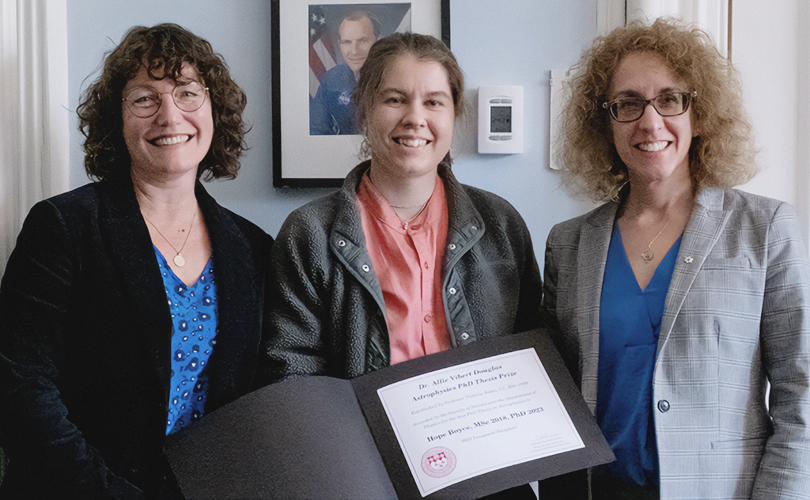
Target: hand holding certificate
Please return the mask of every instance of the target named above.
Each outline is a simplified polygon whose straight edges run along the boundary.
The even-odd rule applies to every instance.
[[[324,377],[309,377],[268,386],[246,396],[204,418],[197,426],[170,437],[167,454],[187,498],[422,498],[474,498],[537,480],[611,461],[614,457],[547,335],[541,331],[498,338],[408,361],[347,381]]]

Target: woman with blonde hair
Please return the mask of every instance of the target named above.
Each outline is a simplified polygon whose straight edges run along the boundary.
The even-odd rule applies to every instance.
[[[564,112],[563,159],[574,180],[595,200],[605,202],[597,210],[554,226],[547,239],[543,305],[556,324],[555,340],[618,460],[592,471],[590,488],[594,499],[653,498],[679,499],[806,498],[810,487],[810,392],[810,268],[794,210],[786,203],[730,189],[749,180],[756,172],[750,127],[743,110],[740,85],[734,69],[703,31],[660,18],[650,26],[637,22],[597,39],[571,71],[571,99]]]

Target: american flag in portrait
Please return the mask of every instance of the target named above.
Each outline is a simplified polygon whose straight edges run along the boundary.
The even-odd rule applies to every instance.
[[[309,56],[310,78],[310,95],[314,97],[316,93],[320,80],[327,71],[336,65],[335,61],[336,57],[337,44],[337,40],[333,40],[327,26],[327,20],[324,14],[322,6],[310,6],[309,15]]]

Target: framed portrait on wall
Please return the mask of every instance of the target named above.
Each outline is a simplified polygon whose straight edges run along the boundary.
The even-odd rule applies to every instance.
[[[432,35],[450,45],[449,0],[381,0],[365,3],[349,3],[345,0],[274,0],[272,4],[272,44],[273,183],[275,187],[338,187],[348,173],[360,160],[358,155],[362,139],[354,119],[354,108],[351,98],[357,75],[375,39],[397,32],[414,32]]]

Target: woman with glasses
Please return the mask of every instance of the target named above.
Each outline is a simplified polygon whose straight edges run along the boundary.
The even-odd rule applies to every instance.
[[[183,498],[162,451],[166,436],[193,424],[199,417],[253,389],[261,334],[264,275],[272,241],[260,228],[218,205],[202,186],[199,179],[234,178],[239,168],[245,130],[241,115],[247,99],[209,43],[176,25],[164,24],[149,28],[133,27],[106,59],[101,76],[86,91],[78,110],[84,141],[86,171],[96,182],[36,204],[27,218],[5,272],[0,295],[0,444],[10,460],[0,492],[1,498]]]
[[[618,460],[592,471],[590,485],[594,499],[659,499],[806,498],[810,487],[810,287],[810,270],[794,210],[785,203],[731,189],[756,174],[751,129],[742,107],[740,85],[734,70],[704,32],[659,19],[649,26],[637,22],[596,40],[571,71],[571,99],[564,111],[563,160],[573,177],[594,200],[606,203],[589,213],[554,226],[547,240],[543,305],[556,325],[556,342]]]

